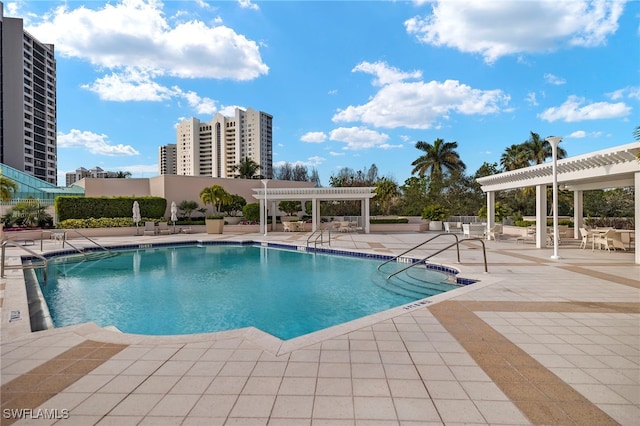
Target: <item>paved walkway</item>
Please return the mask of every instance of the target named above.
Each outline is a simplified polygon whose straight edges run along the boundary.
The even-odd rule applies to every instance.
[[[204,335],[158,337],[129,335],[87,324],[33,333],[25,316],[28,309],[21,270],[9,270],[0,282],[2,326],[1,424],[116,425],[218,425],[401,425],[476,424],[509,425],[540,424],[577,425],[638,424],[640,407],[640,266],[633,264],[633,253],[580,250],[576,243],[560,246],[560,260],[550,260],[552,251],[510,241],[486,242],[489,273],[485,273],[481,245],[464,242],[459,263],[451,249],[431,261],[458,268],[462,277],[481,280],[475,284],[413,304],[284,342],[252,328]],[[429,237],[427,233],[346,234],[333,234],[331,248],[373,253],[397,254]],[[215,236],[205,234],[96,239],[103,245],[142,244],[175,240],[252,240],[306,246],[307,233],[233,234]],[[412,257],[433,252],[443,241],[426,250],[418,250]],[[60,249],[59,242],[46,242],[45,251]],[[23,254],[11,248],[10,257]]]

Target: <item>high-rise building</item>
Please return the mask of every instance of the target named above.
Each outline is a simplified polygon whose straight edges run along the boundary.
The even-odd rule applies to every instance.
[[[194,117],[182,121],[177,127],[176,174],[180,175],[201,176],[208,176],[220,178],[232,178],[238,175],[235,166],[245,159],[250,159],[260,166],[258,173],[265,178],[272,178],[273,157],[272,152],[273,135],[272,130],[272,123],[273,117],[269,114],[249,108],[246,111],[236,107],[234,117],[226,117],[219,113],[214,116],[210,122],[202,122]]]
[[[57,184],[56,73],[56,64],[53,45],[40,42],[23,29],[23,19],[4,17],[3,4],[0,4],[0,162],[52,184]]]
[[[84,178],[116,178],[120,177],[118,173],[110,171],[106,171],[101,168],[97,166],[89,170],[83,167],[77,169],[73,172],[66,173],[66,186],[69,186],[79,181]]]
[[[161,175],[177,175],[177,144],[167,144],[159,148],[159,163],[158,161],[159,173]]]

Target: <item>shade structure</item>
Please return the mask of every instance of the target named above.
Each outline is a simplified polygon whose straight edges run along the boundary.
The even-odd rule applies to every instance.
[[[171,221],[175,223],[177,220],[177,214],[178,210],[175,202],[174,200],[171,204],[171,210],[170,208],[171,214]]]
[[[138,225],[138,224],[141,220],[140,207],[138,201],[134,201],[132,210],[133,216],[133,220],[136,225],[137,227]]]

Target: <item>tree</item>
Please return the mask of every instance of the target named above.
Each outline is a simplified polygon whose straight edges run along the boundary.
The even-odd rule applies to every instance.
[[[500,164],[505,171],[510,171],[530,166],[527,153],[523,144],[512,144],[511,146],[507,147],[502,155],[500,160]]]
[[[524,142],[524,152],[525,152],[530,165],[536,165],[543,164],[547,159],[552,157],[552,148],[550,143],[540,138],[539,134],[532,131],[530,133],[530,139]],[[557,151],[557,159],[566,158],[567,152],[562,147],[558,146]]]
[[[18,185],[15,181],[2,175],[0,170],[0,201],[7,202],[13,199],[13,195],[18,189]]]
[[[280,210],[286,213],[290,216],[293,216],[297,214],[302,208],[302,206],[301,201],[281,201],[278,205],[279,210]]]
[[[209,204],[216,207],[216,212],[220,213],[221,204],[226,203],[230,201],[230,195],[222,186],[218,185],[213,185],[213,186],[205,188],[199,194],[202,202],[206,205]]]
[[[194,210],[198,209],[198,203],[195,201],[190,201],[184,200],[178,205],[178,209],[186,215],[188,219],[188,221],[191,221],[191,216]]]
[[[242,211],[244,206],[247,204],[245,198],[237,194],[231,194],[228,202],[223,202],[221,206],[221,211],[225,213],[229,216],[237,216],[238,212]]]
[[[359,187],[374,186],[378,179],[378,167],[373,163],[369,169],[365,167],[363,170],[355,171],[351,168],[345,167],[340,170],[337,175],[332,175],[330,178],[330,185],[333,187]]]
[[[118,171],[115,176],[117,178],[130,178],[132,175],[132,173],[128,171]]]
[[[439,138],[434,141],[433,145],[423,141],[418,141],[415,146],[419,150],[424,151],[424,154],[410,164],[414,167],[411,173],[423,177],[428,173],[431,183],[430,192],[439,192],[445,173],[451,173],[457,171],[464,171],[466,166],[456,151],[458,146],[457,142],[446,142]]]
[[[236,178],[252,179],[256,176],[259,169],[261,168],[260,165],[250,158],[246,157],[237,164],[233,166],[233,171],[237,172]]]
[[[425,177],[414,177],[416,176],[406,179],[400,190],[403,195],[398,201],[397,207],[400,215],[419,216],[428,203],[428,192],[429,180]]]
[[[376,190],[375,188],[376,195],[373,199],[373,201],[379,202],[383,214],[388,215],[390,214],[390,210],[393,200],[400,195],[399,187],[397,183],[391,179],[387,178],[381,178],[376,184]]]

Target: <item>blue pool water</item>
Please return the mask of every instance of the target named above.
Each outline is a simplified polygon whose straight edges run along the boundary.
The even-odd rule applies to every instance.
[[[282,339],[288,339],[412,302],[417,299],[393,293],[375,284],[381,275],[376,269],[381,260],[320,254],[313,254],[248,245],[214,245],[156,248],[122,251],[116,256],[99,260],[80,262],[49,262],[47,283],[41,287],[55,326],[60,327],[92,321],[101,326],[114,325],[123,332],[152,335],[186,334],[221,331],[253,326]],[[445,274],[433,272],[435,280],[446,280]]]

